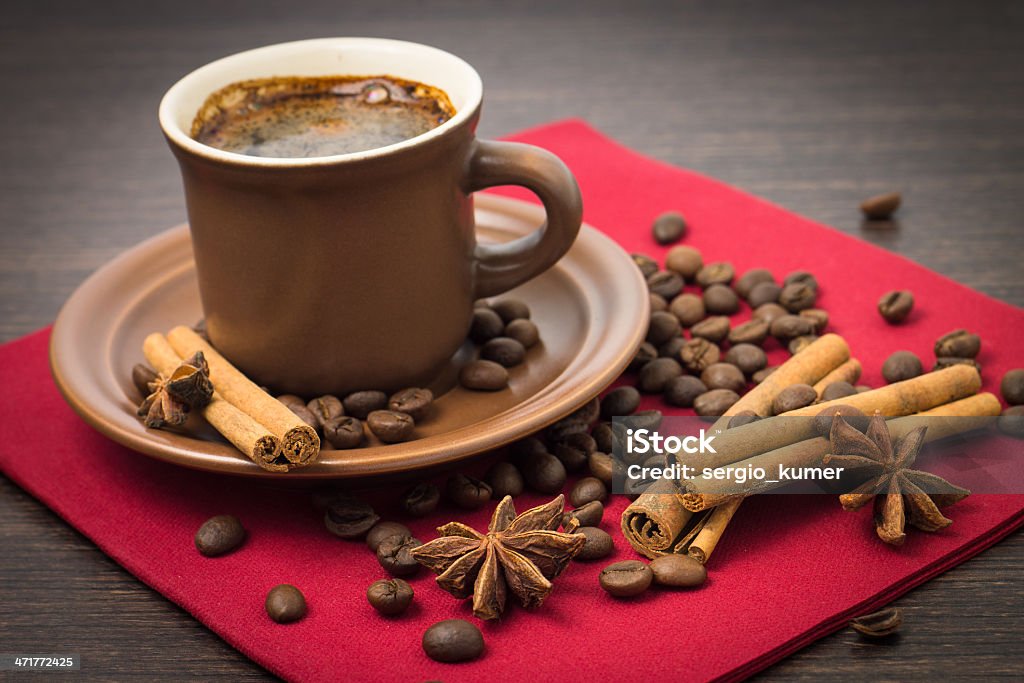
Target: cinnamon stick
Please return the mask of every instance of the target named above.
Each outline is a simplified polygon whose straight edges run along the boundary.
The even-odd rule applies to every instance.
[[[274,472],[283,472],[289,469],[287,465],[277,462],[281,446],[279,439],[268,431],[265,427],[224,399],[218,392],[214,391],[211,401],[201,410],[206,421],[212,426],[237,448],[263,469]],[[158,373],[165,376],[171,374],[184,360],[172,347],[164,336],[158,333],[152,333],[143,342],[143,352],[147,360]]]
[[[834,369],[812,386],[818,394],[819,400],[826,387],[835,382],[843,381],[854,385],[859,380],[862,371],[862,367],[859,360],[851,358]]]
[[[672,552],[674,544],[689,524],[693,514],[680,504],[677,495],[678,490],[675,481],[663,480],[654,484],[632,504],[626,510],[621,517],[620,522],[623,535],[638,552],[651,559]]]
[[[716,507],[709,517],[703,528],[692,542],[687,550],[687,554],[703,564],[707,562],[716,547],[729,523],[742,503],[742,498],[737,498]]]
[[[187,327],[179,326],[169,332],[167,338],[174,350],[183,357],[189,357],[197,351],[203,351],[209,365],[211,381],[221,396],[241,411],[249,415],[281,440],[282,453],[289,462],[296,466],[309,465],[319,456],[320,440],[315,430],[304,422],[288,408],[249,379],[195,332]]]

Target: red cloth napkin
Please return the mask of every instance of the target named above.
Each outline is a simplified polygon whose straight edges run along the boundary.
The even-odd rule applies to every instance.
[[[411,581],[417,594],[412,610],[400,619],[381,618],[365,603],[365,586],[384,574],[364,544],[330,537],[304,492],[175,468],[124,449],[91,430],[65,405],[49,377],[46,329],[0,348],[0,469],[51,508],[132,573],[182,607],[251,658],[283,678],[295,680],[641,680],[669,671],[674,680],[737,680],[764,667],[993,544],[1023,522],[1024,496],[974,495],[950,510],[954,525],[937,534],[911,532],[903,548],[886,547],[876,539],[868,513],[844,513],[833,496],[762,496],[745,503],[711,562],[709,582],[692,593],[652,590],[635,601],[617,601],[597,588],[597,576],[603,564],[576,563],[558,580],[547,604],[534,612],[512,607],[501,622],[482,625],[488,649],[479,661],[457,665],[435,664],[424,655],[419,642],[426,626],[441,619],[471,616],[468,605],[438,590],[425,570]],[[627,249],[662,255],[648,234],[653,216],[667,209],[683,210],[691,227],[686,242],[703,250],[706,260],[731,260],[740,272],[752,266],[768,266],[779,276],[799,267],[815,271],[821,283],[821,303],[864,364],[864,382],[878,386],[881,361],[893,350],[906,347],[929,361],[934,338],[960,325],[982,334],[986,389],[992,391],[1004,370],[1023,364],[1019,354],[1024,312],[977,293],[906,260],[846,236],[708,178],[644,158],[612,142],[580,122],[569,121],[529,131],[514,138],[549,148],[570,164],[584,192],[587,221],[610,234]],[[202,558],[192,547],[192,535],[205,518],[226,511],[240,516],[251,535],[239,552],[217,559]],[[308,596],[309,614],[302,622],[284,626],[272,623],[262,610],[266,590],[280,582],[294,583]],[[896,287],[913,289],[919,304],[908,322],[898,327],[886,326],[874,309],[881,292]],[[492,510],[468,514],[442,508],[433,518],[408,523],[421,540],[432,539],[436,525],[457,517],[482,529]],[[609,561],[636,557],[616,529],[627,500],[616,496],[605,513],[604,528],[615,533],[616,551]],[[541,497],[523,496],[519,508],[545,501]],[[397,518],[390,506],[380,506],[384,516]]]

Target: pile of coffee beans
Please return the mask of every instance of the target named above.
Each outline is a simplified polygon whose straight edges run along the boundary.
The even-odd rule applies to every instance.
[[[509,380],[508,368],[514,367],[524,362],[528,351],[540,341],[539,329],[530,319],[531,315],[529,307],[519,299],[507,298],[492,303],[485,300],[475,302],[469,338],[479,346],[479,357],[462,367],[459,374],[459,382],[462,387],[478,391],[498,391],[507,387]]]
[[[278,396],[278,400],[318,432],[323,442],[339,450],[356,448],[366,444],[366,428],[384,444],[396,443],[408,440],[413,436],[416,424],[429,418],[434,397],[430,389],[410,387],[388,396],[384,391],[368,390],[353,392],[340,399],[332,395],[325,395],[306,401],[296,395],[286,394]]]

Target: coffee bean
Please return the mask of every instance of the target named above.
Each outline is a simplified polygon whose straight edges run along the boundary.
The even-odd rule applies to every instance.
[[[729,315],[739,310],[739,298],[735,292],[727,285],[714,284],[705,289],[703,295],[704,304],[708,313],[722,315]]]
[[[595,477],[586,477],[579,480],[571,489],[569,495],[569,502],[575,507],[579,507],[593,501],[604,501],[608,494],[607,488],[601,480]]]
[[[706,317],[706,310],[704,301],[701,297],[691,293],[683,293],[674,298],[669,305],[669,312],[676,316],[682,326],[688,328],[701,321]]]
[[[204,522],[197,531],[194,538],[195,545],[200,554],[207,557],[217,557],[231,552],[239,547],[244,541],[246,537],[246,531],[238,518],[232,515],[217,515]]]
[[[478,308],[474,309],[469,334],[470,339],[479,344],[485,343],[491,339],[502,335],[505,327],[505,323],[493,309],[489,308]]]
[[[670,300],[676,296],[682,291],[684,283],[682,277],[678,274],[672,271],[660,271],[647,278],[647,283],[649,291],[664,297],[666,300]]]
[[[649,302],[650,312],[653,313],[661,311],[666,311],[668,308],[668,303],[665,298],[655,293],[649,292]]]
[[[715,343],[700,337],[688,340],[680,352],[679,357],[681,362],[689,372],[698,374],[712,364],[719,362],[721,355],[719,347]]]
[[[841,415],[848,424],[861,432],[867,429],[869,418],[864,412],[852,406],[841,404],[822,409],[815,417],[813,422],[816,434],[825,438],[829,438],[834,418]]]
[[[681,326],[679,321],[676,316],[669,312],[656,312],[651,314],[646,339],[650,343],[656,347],[679,335],[681,331]]]
[[[153,393],[149,386],[149,383],[156,381],[159,375],[151,368],[143,364],[135,364],[132,369],[132,381],[141,396],[146,397]]]
[[[907,290],[894,290],[884,293],[878,303],[877,307],[880,314],[888,323],[899,323],[906,319],[912,310],[914,303],[914,298],[912,293]]]
[[[804,284],[812,288],[815,292],[819,292],[819,285],[814,275],[807,271],[799,270],[792,272],[786,276],[783,282],[783,286],[798,283]]]
[[[918,356],[909,351],[897,351],[889,356],[883,364],[882,369],[882,375],[888,383],[893,383],[916,377],[922,374],[923,370],[922,363]]]
[[[414,421],[419,422],[425,419],[429,414],[433,401],[433,394],[429,389],[421,388],[407,388],[393,394],[388,401],[388,408],[393,411],[404,413],[412,417]]]
[[[1024,404],[1024,369],[1020,368],[1008,370],[1003,376],[1000,383],[1000,390],[1003,397],[1009,405],[1017,405]]]
[[[806,348],[811,344],[818,339],[817,335],[810,334],[808,335],[803,335],[791,339],[787,345],[787,348],[792,355],[795,355]]]
[[[532,348],[539,342],[540,338],[539,330],[536,324],[530,320],[526,319],[517,319],[508,323],[503,331],[504,336],[508,337],[517,341],[526,349]]]
[[[607,486],[611,486],[613,477],[614,465],[614,461],[612,457],[602,452],[596,451],[588,457],[588,470],[591,475],[601,480]]]
[[[319,431],[321,427],[320,422],[314,413],[308,409],[304,404],[290,404],[286,406],[307,425],[314,429]]]
[[[731,329],[728,336],[728,341],[732,344],[753,344],[758,345],[762,344],[767,337],[769,332],[769,324],[761,320],[752,319],[737,326]]]
[[[752,315],[752,319],[764,321],[770,325],[777,319],[789,315],[788,311],[778,304],[773,302],[757,305]]]
[[[732,416],[728,424],[728,429],[731,429],[743,426],[762,419],[757,413],[752,410],[745,410],[739,412]]]
[[[456,474],[448,478],[446,485],[447,498],[458,507],[469,510],[478,509],[491,500],[493,491],[488,484],[478,479],[461,474]]]
[[[322,429],[325,439],[336,449],[340,450],[349,449],[357,447],[363,442],[364,436],[362,421],[350,416],[343,416],[334,419],[324,424]]]
[[[798,312],[814,306],[817,295],[817,290],[802,282],[796,282],[784,286],[779,296],[778,303],[792,313],[798,313]]]
[[[346,415],[362,420],[365,420],[370,413],[377,410],[382,410],[387,408],[388,400],[388,395],[381,391],[359,391],[347,395],[342,401],[344,409]]]
[[[522,469],[523,478],[530,489],[542,494],[554,494],[560,491],[565,484],[567,476],[565,467],[557,457],[548,453],[532,455],[524,461]]]
[[[617,597],[633,597],[642,593],[648,589],[653,580],[653,572],[647,564],[636,560],[628,560],[610,564],[602,570],[599,576],[600,586],[611,595]]]
[[[347,496],[342,495],[334,498],[329,502],[324,517],[325,525],[330,532],[339,537],[347,539],[357,538],[367,533],[380,519],[371,506],[363,501]]]
[[[649,566],[653,574],[653,580],[656,584],[673,587],[691,588],[701,586],[707,578],[707,571],[704,565],[695,559],[687,555],[669,554],[657,558],[651,561]]]
[[[594,526],[581,526],[574,533],[582,535],[586,538],[586,542],[583,548],[575,558],[576,560],[587,561],[592,561],[605,558],[614,551],[614,544],[611,535],[601,529]]]
[[[524,480],[519,470],[514,464],[504,461],[500,461],[493,464],[486,473],[484,480],[491,489],[493,499],[500,500],[507,495],[515,497],[520,495],[524,489]]]
[[[702,256],[699,250],[688,246],[675,246],[668,251],[665,261],[665,265],[666,269],[677,273],[688,281],[693,281],[696,275],[703,266]]]
[[[552,424],[544,430],[544,437],[551,441],[557,441],[569,434],[584,431],[589,431],[593,423],[598,419],[600,411],[600,403],[599,398],[595,397],[569,415]]]
[[[787,342],[797,337],[813,334],[814,330],[814,322],[807,318],[796,315],[789,314],[776,318],[770,325],[770,333],[780,341]]]
[[[1005,434],[1018,438],[1024,438],[1024,405],[1014,405],[1004,410],[997,421],[998,427]]]
[[[728,336],[730,329],[730,322],[728,317],[724,316],[712,316],[695,325],[691,329],[691,333],[693,337],[700,337],[716,343],[723,341]]]
[[[596,451],[596,441],[591,435],[585,432],[569,434],[555,442],[552,447],[552,452],[563,464],[567,471],[577,471],[586,465],[590,453]]]
[[[646,279],[658,272],[659,268],[657,261],[644,254],[634,253],[631,257],[645,279]]]
[[[685,375],[671,379],[666,386],[663,398],[668,405],[679,407],[692,407],[696,398],[702,394],[708,392],[708,387],[698,378],[691,375]]]
[[[869,197],[862,202],[860,208],[865,217],[870,220],[885,220],[890,218],[895,211],[899,208],[901,201],[901,194],[897,192],[890,192]]]
[[[281,584],[273,587],[268,593],[265,602],[265,609],[269,617],[277,623],[283,624],[294,622],[303,618],[307,612],[307,607],[305,599],[301,591],[293,585],[287,584]]]
[[[738,401],[740,397],[736,392],[728,389],[713,389],[698,397],[694,402],[694,410],[697,415],[703,417],[717,417],[722,415]]]
[[[696,274],[696,282],[703,288],[707,288],[714,284],[720,284],[727,285],[731,283],[734,277],[735,273],[733,266],[727,262],[714,262],[706,265]]]
[[[344,409],[342,403],[337,397],[330,395],[325,395],[308,401],[307,409],[314,414],[318,422],[322,426],[336,418],[344,415]]]
[[[772,410],[774,415],[779,415],[784,413],[811,405],[817,400],[817,393],[811,385],[803,384],[794,384],[787,387],[780,392],[772,402]]]
[[[614,417],[630,415],[638,409],[641,401],[641,395],[635,388],[627,386],[621,386],[612,390],[601,400],[600,417],[604,420],[610,420]]]
[[[774,277],[769,270],[762,268],[754,268],[745,272],[735,283],[735,290],[738,295],[747,300],[754,287],[760,284],[769,283],[774,283]]]
[[[638,389],[645,393],[659,393],[663,392],[668,382],[673,378],[681,375],[683,371],[679,362],[670,358],[657,358],[647,364],[641,369],[638,380]]]
[[[981,340],[979,336],[964,329],[958,329],[944,335],[937,340],[934,347],[936,357],[975,358],[979,353],[981,345]]]
[[[378,546],[376,553],[379,564],[393,576],[409,576],[416,573],[421,565],[413,558],[411,550],[423,544],[417,539],[404,535],[395,535],[384,538]]]
[[[414,596],[414,592],[411,586],[402,579],[395,578],[378,580],[372,583],[367,590],[366,596],[369,603],[377,612],[385,616],[396,616],[403,613],[410,605]]]
[[[525,358],[526,351],[524,346],[514,339],[507,337],[495,337],[482,346],[480,353],[481,358],[495,362],[504,367],[513,367],[522,363]]]
[[[936,359],[931,371],[941,370],[956,365],[968,365],[975,368],[980,373],[982,369],[980,364],[975,359],[971,358],[940,357]]]
[[[850,383],[845,381],[836,381],[827,385],[823,391],[821,397],[822,402],[830,401],[849,396],[855,395],[857,392],[856,388]]]
[[[307,403],[301,398],[292,394],[282,394],[277,397],[278,401],[286,406],[290,407],[294,405],[302,406],[304,407]]]
[[[439,503],[441,496],[440,491],[437,486],[429,483],[421,483],[406,491],[401,500],[401,504],[406,513],[414,517],[424,517],[435,511]]]
[[[412,536],[411,531],[404,525],[397,522],[389,521],[381,521],[376,524],[367,532],[366,539],[367,546],[374,552],[376,552],[381,542],[388,537],[397,535],[408,536]]]
[[[749,292],[746,298],[752,308],[757,308],[766,304],[778,302],[782,289],[782,287],[774,282],[762,282],[755,285]]]
[[[613,443],[615,438],[614,428],[611,422],[601,422],[595,426],[591,433],[592,436],[595,440],[597,450],[610,453],[613,449]]]
[[[501,318],[505,324],[517,319],[529,319],[531,315],[530,309],[523,301],[512,298],[506,298],[492,304],[492,308]]]
[[[665,245],[677,242],[685,235],[687,227],[685,219],[679,212],[673,211],[668,211],[658,216],[655,220],[652,226],[652,233],[656,242],[661,245]]]
[[[484,639],[479,629],[469,622],[461,619],[449,619],[434,624],[425,631],[422,640],[422,646],[426,654],[433,660],[446,663],[469,661],[479,658],[484,650]]]
[[[507,388],[509,379],[508,372],[501,364],[488,360],[474,360],[463,366],[459,373],[459,381],[462,386],[468,389],[482,391],[497,391]]]
[[[799,312],[799,317],[804,317],[810,320],[814,323],[814,334],[821,334],[827,328],[829,320],[829,314],[825,310],[814,308],[809,308]]]
[[[759,384],[762,382],[770,375],[778,369],[778,366],[769,366],[754,373],[751,378],[755,384]]]
[[[653,431],[658,429],[663,419],[663,415],[661,411],[654,409],[639,411],[630,416],[628,422],[630,426],[636,429],[647,429]]]
[[[563,528],[571,519],[575,519],[580,527],[594,527],[599,525],[602,520],[604,509],[603,503],[599,500],[593,500],[580,506],[576,509],[566,512],[563,517]],[[606,485],[602,480],[602,485]]]
[[[730,348],[725,357],[725,362],[736,366],[744,375],[749,376],[767,366],[767,357],[763,349],[752,344],[746,343],[738,343]]]
[[[746,387],[746,380],[742,371],[734,365],[727,363],[716,363],[706,368],[701,374],[700,379],[710,390],[721,389],[728,389],[738,393],[742,392]]]
[[[659,357],[663,357],[672,358],[678,360],[681,352],[688,340],[681,336],[678,336],[671,339],[664,344],[658,347],[658,353]]]
[[[383,442],[387,444],[398,443],[408,440],[412,435],[415,425],[413,418],[405,413],[389,410],[378,410],[370,413],[367,418],[367,424],[371,431]]]
[[[649,362],[658,357],[658,351],[654,346],[647,342],[642,342],[629,365],[628,370],[632,372],[638,372]]]

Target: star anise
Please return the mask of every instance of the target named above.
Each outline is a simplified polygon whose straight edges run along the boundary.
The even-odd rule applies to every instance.
[[[140,403],[137,413],[141,416],[146,427],[157,428],[168,426],[179,426],[184,423],[190,408],[199,408],[208,404],[214,391],[209,377],[209,367],[201,350],[180,365],[168,376],[159,376],[148,384],[151,393]]]
[[[441,588],[460,599],[473,595],[473,613],[481,619],[497,619],[505,608],[507,594],[510,590],[524,607],[540,606],[552,589],[551,580],[561,574],[571,561],[582,549],[586,541],[585,536],[556,531],[563,517],[564,496],[560,495],[549,503],[531,509],[517,516],[510,496],[506,496],[497,506],[485,535],[462,523],[452,522],[438,528],[440,537],[413,550],[412,554],[416,560],[439,575],[436,580]]]
[[[952,504],[969,495],[969,490],[958,487],[935,475],[911,468],[923,444],[927,427],[922,426],[906,434],[894,444],[884,418],[877,414],[870,419],[866,433],[861,433],[837,415],[829,432],[832,452],[824,457],[825,464],[836,463],[847,469],[867,473],[871,478],[851,492],[840,496],[841,505],[848,510],[857,510],[873,498],[877,535],[887,543],[901,546],[905,539],[905,522],[925,531],[933,532],[948,526],[953,522],[939,512],[939,507]]]

